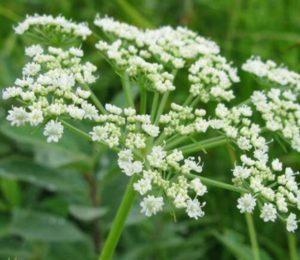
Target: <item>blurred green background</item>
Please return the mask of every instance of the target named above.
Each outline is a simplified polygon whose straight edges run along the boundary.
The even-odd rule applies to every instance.
[[[5,111],[11,103],[0,100],[0,259],[94,259],[105,238],[127,180],[119,171],[114,163],[116,156],[104,148],[95,147],[68,132],[59,144],[46,144],[39,129],[13,128],[8,125],[5,119]],[[13,84],[15,78],[19,76],[24,62],[24,41],[13,33],[13,27],[28,14],[43,13],[56,15],[61,14],[76,21],[88,21],[91,25],[96,14],[113,16],[117,19],[143,27],[157,27],[163,25],[184,25],[217,42],[221,47],[223,55],[234,62],[238,66],[253,54],[272,59],[280,63],[284,63],[294,70],[299,71],[300,37],[300,1],[296,0],[126,0],[95,1],[91,0],[70,1],[62,0],[44,1],[40,0],[0,0],[0,88]],[[126,224],[126,228],[120,241],[115,259],[129,260],[140,259],[252,259],[249,239],[245,219],[236,208],[237,194],[211,188],[206,196],[207,204],[205,208],[206,216],[198,221],[188,220],[183,213],[178,212],[176,222],[167,212],[148,219],[139,213],[137,202]],[[87,54],[86,58],[96,64],[99,69],[99,79],[93,87],[97,95],[105,102],[123,103],[124,99],[120,91],[120,81],[99,55],[95,55],[95,39],[91,38],[82,46]],[[256,213],[255,224],[257,229],[262,259],[288,259],[289,255],[285,229],[282,224],[265,224],[258,218]],[[226,147],[210,150],[204,157],[205,167],[204,175],[230,182],[232,159]],[[238,96],[237,102],[246,99],[254,89],[258,89],[257,82],[241,72],[242,82],[234,88]],[[293,153],[287,147],[274,144],[277,153],[285,163],[299,169],[299,154]],[[177,91],[177,99],[181,99],[183,90]]]

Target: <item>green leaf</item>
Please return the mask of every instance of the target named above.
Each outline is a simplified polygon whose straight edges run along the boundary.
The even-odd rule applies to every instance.
[[[32,162],[27,159],[19,157],[12,157],[0,161],[0,176],[4,178],[13,179],[28,182],[51,191],[79,192],[85,191],[85,184],[82,179],[80,175],[76,172],[72,171],[60,170],[55,170],[36,164]]]
[[[107,209],[105,208],[98,208],[79,205],[70,205],[69,207],[69,211],[71,215],[80,220],[85,221],[92,221],[100,217],[101,217],[107,213]]]
[[[222,234],[217,232],[213,232],[213,234],[230,252],[238,259],[242,259],[247,260],[247,259],[251,260],[253,259],[252,255],[252,251],[249,244],[249,246],[245,244],[244,244],[242,240],[243,236],[240,234],[232,230],[225,230],[227,231]],[[260,255],[262,260],[271,260],[271,259],[266,252],[260,249]]]
[[[96,259],[96,258],[93,251],[93,247],[91,243],[81,243],[77,242],[75,243],[51,243],[47,254],[44,259],[47,260],[64,260],[68,259],[77,260],[89,260]]]
[[[65,131],[63,138],[57,143],[47,143],[45,138],[42,134],[42,129],[30,127],[31,126],[15,127],[12,126],[4,119],[0,126],[0,131],[7,136],[12,139],[24,145],[22,147],[26,144],[32,146],[36,149],[37,148],[44,148],[44,153],[45,150],[50,151],[52,155],[56,152],[56,160],[60,156],[60,163],[81,162],[90,163],[91,159],[89,155],[91,146],[87,141],[80,138],[72,133]],[[52,164],[55,159],[52,159]],[[46,159],[44,162],[48,163]],[[55,166],[58,165],[57,161]]]
[[[14,209],[13,214],[12,221],[9,230],[11,234],[20,236],[28,240],[34,240],[51,242],[58,241],[76,241],[85,240],[85,235],[75,226],[67,220],[63,218],[50,214],[44,213],[21,209]]]
[[[10,179],[2,179],[0,183],[2,193],[11,206],[16,206],[20,205],[21,199],[21,194],[19,186],[17,181]]]
[[[1,247],[0,253],[0,257],[3,257],[3,259],[26,259],[30,258],[31,254],[30,250],[27,245],[26,247],[23,242],[11,239],[9,239],[5,238],[5,239],[0,240],[0,249]]]

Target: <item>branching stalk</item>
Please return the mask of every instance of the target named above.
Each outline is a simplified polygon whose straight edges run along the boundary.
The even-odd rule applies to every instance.
[[[217,136],[219,137],[212,138],[199,142],[181,147],[177,148],[180,150],[185,154],[190,154],[199,151],[204,150],[210,148],[216,147],[227,143],[228,141],[228,139],[226,137],[222,136]]]
[[[104,107],[100,101],[97,97],[89,87],[88,85],[83,85],[83,87],[91,93],[91,96],[90,97],[93,102],[98,109],[101,113],[105,114],[107,113]]]

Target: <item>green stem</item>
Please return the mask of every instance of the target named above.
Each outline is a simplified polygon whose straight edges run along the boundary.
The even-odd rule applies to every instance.
[[[248,228],[250,240],[251,241],[251,245],[252,249],[253,257],[254,260],[258,260],[260,259],[259,250],[255,228],[253,220],[252,215],[248,213],[246,213],[246,220]]]
[[[125,94],[126,99],[128,104],[128,106],[133,107],[134,107],[134,103],[133,96],[132,92],[131,87],[130,81],[128,75],[124,74],[123,75],[122,77],[121,75],[121,80],[122,84]]]
[[[188,106],[193,99],[195,97],[191,94],[189,94],[189,95],[183,104],[183,106]]]
[[[126,190],[124,194],[116,215],[114,219],[107,238],[104,244],[103,248],[99,257],[99,260],[111,260],[122,232],[126,220],[134,201],[136,193],[134,189],[133,188],[133,184],[135,180],[135,179],[134,175],[130,180],[127,186]]]
[[[73,132],[80,135],[81,136],[90,141],[91,141],[91,136],[78,128],[74,126],[63,120],[60,120],[64,126],[68,128]]]
[[[181,136],[177,134],[176,133],[173,137],[166,141],[167,145],[166,144],[166,149],[170,149],[174,147],[182,142],[187,139],[188,139],[188,136]]]
[[[288,238],[288,242],[290,258],[292,260],[296,260],[298,259],[297,248],[296,242],[296,238],[294,234],[288,232],[287,234]]]
[[[228,141],[228,139],[226,137],[222,136],[218,136],[218,137],[211,138],[203,141],[188,145],[183,146],[178,148],[180,150],[185,154],[188,154],[193,153],[198,151],[203,150],[210,148],[216,147],[227,143]]]
[[[157,112],[155,120],[155,124],[157,124],[161,115],[163,112],[164,108],[166,104],[167,98],[168,100],[169,92],[165,92],[167,93],[164,93],[160,102]]]
[[[141,88],[140,101],[140,112],[141,114],[145,114],[147,109],[147,93],[145,89],[143,88]]]
[[[91,93],[91,96],[90,96],[93,102],[98,109],[101,113],[106,114],[107,112],[102,104],[97,97],[89,87],[88,85],[83,85],[83,87]]]
[[[159,97],[159,93],[155,92],[154,95],[152,103],[151,112],[151,121],[154,122],[156,112],[158,104]]]
[[[78,128],[74,126],[63,120],[60,120],[64,126],[68,128],[73,132],[83,137],[89,141],[92,141],[91,136],[85,132]],[[112,151],[119,152],[120,150],[120,149],[116,147],[114,147],[110,149],[114,150]],[[99,142],[107,147],[107,144],[104,143],[99,141]]]
[[[219,181],[213,180],[205,177],[199,176],[198,176],[204,185],[211,186],[219,188],[236,192],[240,193],[244,193],[248,191],[242,188],[238,187],[237,187],[233,185]],[[190,174],[188,175],[191,176],[194,178],[196,177],[196,175]]]
[[[199,96],[195,98],[190,105],[192,107],[194,107],[200,100],[200,96]]]

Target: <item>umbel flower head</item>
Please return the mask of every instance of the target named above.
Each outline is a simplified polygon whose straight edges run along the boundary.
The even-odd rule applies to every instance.
[[[98,100],[94,105],[88,101],[96,98],[87,86],[96,81],[96,68],[92,63],[82,61],[83,53],[81,49],[74,47],[67,48],[45,47],[39,44],[27,47],[25,51],[30,60],[23,68],[22,77],[16,80],[13,86],[3,90],[3,99],[13,98],[22,102],[8,111],[7,119],[13,126],[21,126],[28,123],[33,127],[45,123],[43,132],[48,142],[58,142],[63,135],[64,125],[62,117],[79,120],[90,120],[93,125],[87,135],[92,142],[101,143],[116,151],[118,156],[117,163],[122,173],[133,178],[133,189],[141,195],[141,212],[150,217],[167,208],[181,209],[191,218],[197,219],[203,217],[205,203],[202,198],[208,191],[206,184],[211,183],[201,176],[206,164],[196,154],[212,147],[230,142],[236,149],[237,159],[232,170],[232,180],[235,187],[241,194],[237,201],[237,207],[241,213],[253,213],[256,208],[260,210],[260,216],[264,222],[274,222],[280,219],[286,222],[286,227],[289,232],[294,232],[298,227],[297,222],[300,206],[300,193],[297,180],[298,172],[284,166],[278,158],[270,158],[268,141],[264,135],[266,131],[278,133],[289,142],[294,150],[300,152],[299,74],[291,71],[270,61],[264,63],[260,58],[252,57],[241,68],[272,83],[272,88],[254,92],[247,102],[237,105],[223,104],[235,98],[232,85],[240,80],[234,67],[221,54],[217,44],[183,27],[174,28],[167,26],[156,29],[143,30],[107,17],[97,17],[94,23],[101,29],[103,37],[95,46],[110,64],[115,72],[121,77],[129,107],[122,108],[108,103],[103,107]],[[86,25],[70,22],[61,17],[36,16],[28,18],[15,29],[19,33],[38,29],[53,30],[63,39],[69,35],[83,39],[91,33]],[[176,90],[174,78],[184,71],[188,73],[188,97],[184,103],[180,104],[167,100],[169,92]],[[139,105],[136,109],[131,93],[131,82],[136,82],[140,89]],[[217,105],[212,102],[213,112],[208,113],[203,103],[219,101]],[[151,112],[147,112],[147,99],[152,98]],[[260,125],[261,120],[257,120],[257,112],[266,124]]]
[[[116,21],[109,17],[97,17],[93,23],[99,27],[107,38],[99,41],[96,46],[106,58],[119,73],[125,73],[144,87],[162,93],[175,90],[174,78],[178,70],[184,68],[188,68],[190,85],[190,93],[195,97],[200,97],[202,101],[206,102],[211,99],[224,100],[228,101],[235,98],[231,89],[232,83],[240,81],[236,69],[231,66],[224,57],[220,56],[217,44],[198,35],[194,32],[182,27],[173,28],[169,26],[162,27],[158,29],[152,29],[142,30],[136,27]]]
[[[63,130],[63,126],[56,120],[62,116],[67,115],[72,118],[77,120],[88,119],[93,120],[98,116],[98,112],[94,105],[90,104],[88,100],[91,91],[86,90],[87,85],[95,82],[96,78],[94,74],[96,67],[92,64],[88,62],[84,63],[80,60],[83,55],[83,50],[73,47],[67,50],[53,47],[44,48],[39,45],[33,45],[26,48],[25,52],[30,60],[24,67],[22,73],[22,77],[15,80],[14,85],[3,90],[3,99],[15,98],[21,101],[21,106],[14,106],[8,113],[7,119],[13,125],[20,126],[28,122],[32,126],[36,126],[52,119],[46,126],[44,133],[48,138],[48,142],[56,142],[61,138]]]
[[[35,14],[32,16],[26,16],[25,20],[17,25],[14,29],[16,33],[21,35],[24,34],[31,36],[34,36],[34,39],[38,38],[38,41],[43,41],[43,43],[51,45],[55,44],[58,45],[64,44],[67,45],[72,44],[81,40],[85,40],[92,33],[87,24],[85,23],[78,23],[68,20],[62,16],[53,17],[52,15],[43,15]]]

